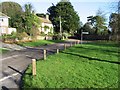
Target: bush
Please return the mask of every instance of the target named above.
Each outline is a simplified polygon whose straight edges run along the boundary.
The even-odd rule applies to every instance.
[[[55,34],[57,35],[53,35],[53,40],[62,40],[62,37],[64,37],[60,34]]]

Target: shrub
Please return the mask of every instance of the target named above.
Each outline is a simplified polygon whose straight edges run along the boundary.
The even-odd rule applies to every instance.
[[[17,37],[20,41],[21,40],[25,37],[26,37],[30,36],[25,32],[21,32],[23,33],[17,33]]]
[[[69,34],[64,32],[63,35],[64,38],[67,39],[69,35],[67,35]]]

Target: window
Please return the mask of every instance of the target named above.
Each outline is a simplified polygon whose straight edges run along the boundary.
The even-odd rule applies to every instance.
[[[3,19],[0,19],[0,22],[3,22]]]

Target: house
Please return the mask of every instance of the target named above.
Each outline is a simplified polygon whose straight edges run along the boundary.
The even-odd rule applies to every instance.
[[[45,15],[47,16],[45,18],[41,17],[39,17],[39,18],[41,22],[41,27],[39,29],[40,32],[46,34],[47,35],[49,33],[53,33],[53,25],[51,21],[49,19],[49,15]]]
[[[0,36],[6,34],[11,34],[13,31],[16,32],[16,28],[9,28],[9,18],[11,18],[6,15],[0,12]]]

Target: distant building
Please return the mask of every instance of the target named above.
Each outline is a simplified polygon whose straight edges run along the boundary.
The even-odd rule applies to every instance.
[[[0,12],[0,36],[6,34],[11,34],[13,31],[16,32],[16,28],[9,28],[9,18],[11,18],[6,15]]]
[[[49,19],[49,14],[48,16],[47,14],[45,18],[41,17],[39,17],[41,22],[41,28],[40,26],[39,31],[45,33],[43,34],[53,33],[53,24],[52,23]]]

